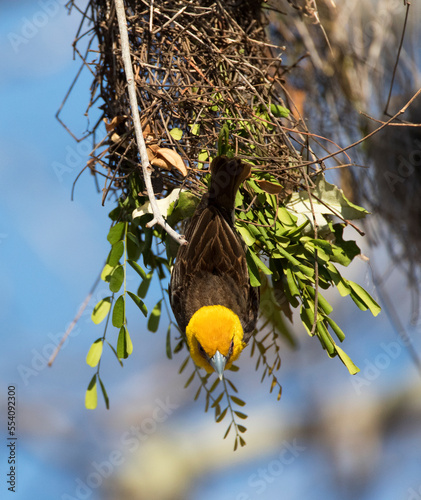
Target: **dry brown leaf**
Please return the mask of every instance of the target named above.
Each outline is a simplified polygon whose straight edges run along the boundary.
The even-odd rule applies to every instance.
[[[167,148],[159,148],[156,152],[157,157],[154,161],[153,165],[159,166],[155,162],[160,159],[164,160],[167,166],[168,167],[160,167],[169,170],[173,168],[179,171],[184,177],[187,176],[187,169],[180,155],[175,151],[171,149]]]
[[[127,118],[127,116],[126,115],[122,115],[120,116],[115,116],[109,123],[108,120],[105,118],[103,119],[107,133],[115,129],[118,124],[119,124]]]
[[[269,181],[263,180],[257,180],[256,182],[259,186],[262,189],[269,194],[278,194],[283,192],[284,188],[278,184],[273,183]]]
[[[121,138],[120,137],[117,133],[114,132],[111,136],[111,141],[115,143],[119,142]]]
[[[156,138],[154,133],[147,119],[143,119],[141,123],[142,130],[143,136],[146,142],[150,142],[155,140]]]
[[[160,147],[155,144],[155,145],[147,145],[147,150],[148,158],[152,165],[153,164],[156,157],[156,153],[159,148]],[[156,166],[158,166],[157,164]]]
[[[150,161],[153,166],[166,170],[170,170],[172,169],[172,165],[171,165],[162,158],[153,157]]]

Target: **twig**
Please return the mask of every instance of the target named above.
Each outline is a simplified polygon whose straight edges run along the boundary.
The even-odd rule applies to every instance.
[[[122,57],[125,71],[129,97],[136,139],[139,150],[141,160],[141,164],[147,192],[153,215],[153,219],[146,226],[151,227],[156,223],[162,227],[171,237],[181,245],[187,244],[186,240],[167,224],[159,210],[153,189],[151,178],[152,169],[148,158],[146,146],[142,131],[138,106],[132,66],[127,28],[127,24],[123,0],[115,0],[116,12],[118,21],[121,44]]]
[[[79,320],[90,301],[95,290],[101,278],[101,273],[97,278],[89,293],[80,307],[79,310],[63,336],[60,342],[52,354],[47,365],[51,367],[55,359],[62,347],[67,338]]]
[[[421,88],[417,90],[417,91],[401,109],[388,120],[381,125],[377,128],[362,138],[348,146],[345,147],[334,153],[329,154],[317,160],[303,162],[296,167],[300,167],[323,162],[330,158],[335,156],[348,150],[358,145],[374,135],[387,126],[405,112],[412,103],[421,93]]]
[[[395,77],[399,61],[405,35],[409,12],[411,4],[409,1],[406,4],[406,11],[403,29],[396,59],[395,63],[391,82],[387,101],[386,106],[384,112],[387,116],[390,116],[388,110],[391,97],[393,89]]]
[[[315,287],[314,310],[314,318],[312,328],[310,334],[312,336],[314,335],[317,326],[318,308],[319,280],[318,255],[317,248],[315,247],[314,255],[315,257],[314,269],[315,271]],[[318,226],[312,199],[312,195],[309,184],[308,180],[308,176],[303,167],[302,172],[305,180],[307,193],[308,193],[313,219],[314,229],[314,238],[317,239],[318,237]]]
[[[314,193],[312,195],[318,202],[322,204],[327,208],[336,216],[342,220],[346,225],[349,225],[355,229],[361,236],[365,236],[365,233],[349,220],[345,219],[342,215],[330,206],[324,202],[321,198],[317,197]]]
[[[413,123],[405,121],[403,121],[399,123],[389,123],[388,127],[389,126],[396,127],[415,127],[419,128],[421,127],[421,123]],[[383,124],[386,123],[382,120],[376,119],[368,114],[364,112],[360,111],[360,114],[365,117],[377,123]]]

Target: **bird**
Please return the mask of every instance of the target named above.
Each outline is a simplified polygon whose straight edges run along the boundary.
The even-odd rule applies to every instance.
[[[185,230],[186,244],[179,247],[172,270],[169,287],[170,302],[175,318],[195,364],[209,373],[216,372],[221,381],[224,373],[240,355],[250,339],[256,327],[259,308],[260,293],[259,288],[251,286],[246,257],[246,246],[234,225],[235,197],[240,185],[250,174],[251,166],[237,157],[231,158],[222,155],[214,158],[210,167],[211,176],[208,192],[203,195]]]

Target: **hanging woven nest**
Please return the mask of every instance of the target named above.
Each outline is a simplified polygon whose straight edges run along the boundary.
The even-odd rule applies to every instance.
[[[255,169],[270,173],[283,187],[285,197],[301,184],[302,176],[297,168],[307,147],[296,128],[297,122],[288,108],[294,105],[284,98],[283,77],[285,72],[280,55],[280,48],[269,43],[266,33],[268,23],[262,2],[253,0],[240,0],[229,2],[214,0],[190,2],[184,0],[126,1],[129,41],[138,101],[149,160],[155,168],[154,185],[156,193],[165,193],[182,184],[196,195],[202,194],[201,179],[212,157],[217,155],[218,139],[223,129],[236,156],[251,162]],[[87,8],[78,33],[83,33],[86,25],[87,31],[74,42],[90,37],[88,49],[83,59],[93,74],[90,107],[99,99],[103,100],[102,117],[90,131],[97,139],[88,165],[93,173],[107,176],[103,200],[109,193],[126,194],[131,174],[139,168],[138,148],[135,142],[121,50],[119,29],[113,2],[91,0]],[[89,52],[95,39],[99,51]],[[293,140],[288,131],[295,128],[296,136]],[[104,121],[106,128],[105,134],[101,126]],[[290,121],[285,129],[285,117]]]

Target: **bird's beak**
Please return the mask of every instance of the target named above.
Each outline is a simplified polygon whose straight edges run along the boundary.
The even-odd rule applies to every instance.
[[[210,363],[221,380],[222,380],[225,367],[227,360],[228,359],[217,350],[214,356],[210,359]]]

